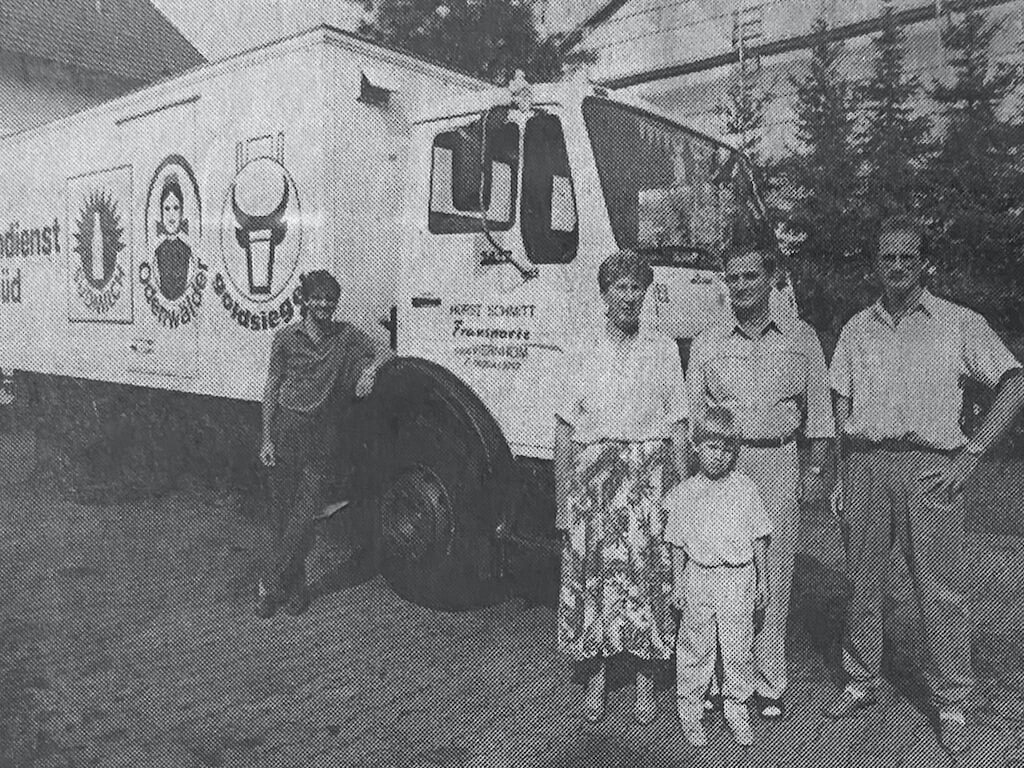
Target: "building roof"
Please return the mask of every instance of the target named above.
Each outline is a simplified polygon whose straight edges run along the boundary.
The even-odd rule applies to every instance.
[[[202,64],[204,59],[191,43],[147,0],[1,0],[0,5],[0,49],[116,76],[135,82],[147,82]]]

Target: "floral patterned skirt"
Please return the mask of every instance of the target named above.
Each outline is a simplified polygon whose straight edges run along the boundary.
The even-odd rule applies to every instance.
[[[558,648],[576,661],[626,652],[647,660],[665,660],[673,653],[675,629],[669,603],[672,579],[669,549],[663,540],[666,516],[660,507],[666,484],[674,474],[668,442],[604,442],[579,447],[568,502],[568,536],[562,552],[561,583],[558,613]]]

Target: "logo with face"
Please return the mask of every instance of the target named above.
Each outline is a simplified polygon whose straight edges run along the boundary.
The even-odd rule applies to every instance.
[[[225,198],[221,226],[221,245],[223,272],[214,276],[214,288],[224,307],[240,325],[251,330],[268,330],[294,317],[294,302],[291,296],[299,263],[302,239],[302,220],[297,187],[284,162],[284,134],[273,137],[262,137],[241,143],[236,148],[236,173]]]
[[[73,321],[118,322],[132,322],[130,282],[126,279],[131,270],[131,223],[128,214],[131,197],[131,171],[127,166],[73,178],[68,181],[68,217],[71,221],[71,247],[68,254],[69,296],[69,319]]]
[[[182,155],[170,155],[160,163],[150,182],[145,209],[147,260],[139,264],[138,277],[151,312],[160,324],[172,328],[191,322],[198,312],[207,280],[208,267],[199,256],[202,243],[202,205],[197,181],[189,162]]]

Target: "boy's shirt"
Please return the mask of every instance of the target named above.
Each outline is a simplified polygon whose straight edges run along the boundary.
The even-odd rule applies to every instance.
[[[702,566],[711,567],[722,565],[741,566],[753,560],[753,543],[756,539],[772,535],[772,527],[759,492],[753,480],[743,474],[731,472],[714,481],[701,474],[688,478],[671,490],[661,504],[668,514],[664,538],[669,544],[684,549],[689,557]]]
[[[324,404],[334,390],[347,399],[352,397],[359,377],[380,351],[369,336],[351,324],[343,322],[332,322],[328,327],[320,344],[315,344],[306,331],[303,322],[299,321],[279,329],[273,339],[267,377],[281,379],[277,405],[298,412],[311,413]]]

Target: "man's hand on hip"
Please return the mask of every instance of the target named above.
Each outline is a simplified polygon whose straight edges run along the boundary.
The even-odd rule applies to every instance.
[[[980,463],[980,454],[963,450],[943,466],[923,472],[918,479],[924,487],[926,493],[937,496],[947,502],[962,493],[965,485],[974,475]]]

